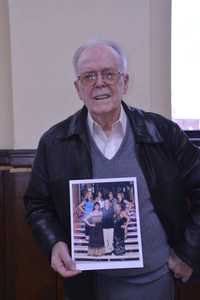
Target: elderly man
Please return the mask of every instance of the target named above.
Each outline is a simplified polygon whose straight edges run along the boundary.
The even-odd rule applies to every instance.
[[[79,97],[84,102],[84,107],[75,114],[64,121],[56,125],[44,134],[40,141],[34,163],[30,182],[24,198],[27,212],[26,219],[39,245],[46,255],[53,269],[64,277],[64,289],[68,299],[107,299],[111,300],[124,299],[156,300],[173,299],[174,293],[174,277],[179,278],[184,282],[188,280],[194,271],[200,272],[200,240],[199,236],[200,224],[200,151],[187,138],[177,125],[161,116],[129,107],[122,100],[122,96],[127,93],[129,80],[129,76],[126,72],[126,59],[119,45],[108,40],[91,40],[76,51],[74,58],[74,65],[77,78],[74,83]],[[143,268],[112,270],[105,270],[97,273],[85,272],[81,273],[76,267],[70,256],[69,179],[105,178],[109,177],[137,177],[144,264]],[[190,198],[191,208],[188,207],[187,198]]]

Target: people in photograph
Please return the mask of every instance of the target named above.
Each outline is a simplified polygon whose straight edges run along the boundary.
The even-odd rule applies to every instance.
[[[125,245],[124,241],[125,237],[125,228],[127,228],[130,219],[125,212],[126,211],[123,211],[120,204],[116,204],[116,211],[114,215],[113,214],[114,230],[114,251],[113,251],[115,255],[124,255],[125,253]],[[125,222],[123,221],[126,220]]]
[[[122,192],[118,192],[117,195],[117,203],[120,204],[122,210],[125,211],[126,211],[126,207],[127,205],[129,210],[134,205],[129,201],[125,199],[124,198],[124,193]],[[127,226],[124,231],[125,233],[125,238],[127,238]],[[125,218],[124,221],[125,223]]]
[[[115,209],[115,206],[117,202],[117,200],[114,196],[113,192],[111,191],[109,191],[108,196],[109,197],[108,200],[110,201],[110,205]]]
[[[105,254],[106,252],[104,244],[103,234],[102,217],[102,212],[100,209],[100,205],[97,201],[94,205],[93,211],[88,214],[84,219],[84,220],[86,223],[90,228],[90,236],[89,240],[87,256],[101,256]],[[88,222],[88,220],[91,216],[91,223]]]
[[[123,95],[127,93],[129,84],[129,75],[126,70],[126,57],[120,46],[115,42],[105,39],[92,39],[76,50],[73,61],[76,77],[74,84],[79,98],[84,104],[81,110],[51,128],[42,136],[36,153],[29,185],[24,197],[24,201],[26,208],[26,220],[31,228],[35,238],[51,264],[52,268],[64,277],[64,289],[67,299],[99,299],[120,300],[122,294],[129,300],[134,295],[135,299],[144,299],[163,300],[163,290],[165,294],[165,300],[172,300],[174,296],[174,278],[178,278],[184,282],[188,281],[195,270],[194,275],[200,271],[200,149],[192,144],[178,125],[162,116],[131,107],[122,100]],[[69,181],[74,180],[108,178],[137,177],[138,210],[142,245],[141,253],[145,264],[142,268],[126,268],[107,270],[102,271],[101,275],[88,271],[82,272],[76,269],[76,264],[71,257],[70,250],[71,245],[70,210],[70,194]],[[118,208],[115,223],[123,217],[124,212]],[[78,288],[83,281],[85,285],[90,282],[91,287],[84,290]],[[130,59],[130,53],[134,51],[134,48],[126,49]],[[149,86],[141,82],[142,87]],[[99,286],[98,292],[94,287]]]
[[[103,230],[104,242],[106,251],[106,255],[112,255],[113,238],[114,230],[114,223],[113,221],[114,209],[112,205],[109,200],[110,199],[105,199],[104,204],[104,206],[102,210],[102,214]]]
[[[86,199],[81,202],[78,206],[77,208],[81,210],[84,214],[84,219],[93,209],[94,205],[93,196],[91,191],[88,191],[86,195]],[[89,241],[90,229],[90,227],[87,222],[85,225],[85,237],[86,241]]]
[[[129,210],[132,206],[132,203],[129,201],[125,199],[124,198],[124,193],[122,192],[118,192],[117,195],[117,203],[120,204],[122,210],[126,210],[126,205],[128,205]]]
[[[97,197],[95,199],[95,204],[97,201],[100,205],[101,210],[104,206],[104,199],[102,197],[102,193],[99,189],[97,195]]]

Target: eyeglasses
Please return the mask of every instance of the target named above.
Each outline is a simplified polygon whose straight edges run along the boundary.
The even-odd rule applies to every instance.
[[[119,71],[107,70],[103,70],[101,73],[102,78],[105,83],[108,84],[113,84],[119,81],[120,76],[124,76],[124,73],[123,73]],[[81,84],[84,86],[89,86],[93,85],[96,82],[98,74],[94,72],[86,72],[79,76],[78,75],[78,80],[80,80]]]

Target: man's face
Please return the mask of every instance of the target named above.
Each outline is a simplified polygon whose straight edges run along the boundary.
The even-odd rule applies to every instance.
[[[104,82],[101,76],[101,72],[104,70],[109,69],[116,71],[122,71],[121,61],[118,54],[115,50],[108,46],[104,45],[95,45],[90,47],[83,51],[79,58],[77,66],[78,74],[79,76],[86,72],[92,72],[99,73],[96,82],[91,86],[83,86],[80,81],[75,81],[75,86],[77,90],[79,97],[84,103],[90,112],[93,117],[98,116],[102,116],[107,114],[120,113],[122,95],[127,93],[128,88],[128,84],[129,78],[128,74],[123,75],[125,76],[120,76],[118,82],[109,85]]]
[[[110,204],[110,201],[107,199],[105,199],[104,204],[106,208],[108,208]]]

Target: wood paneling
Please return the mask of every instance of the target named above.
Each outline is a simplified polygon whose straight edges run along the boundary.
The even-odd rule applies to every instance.
[[[0,235],[1,239],[0,256],[1,265],[0,276],[0,299],[5,300],[42,300],[46,299],[51,300],[63,300],[65,299],[60,281],[62,281],[49,265],[45,256],[39,248],[35,241],[29,228],[25,221],[25,210],[23,200],[23,196],[29,181],[30,173],[17,172],[13,173],[8,170],[0,171]],[[16,168],[31,167],[33,161],[34,153],[23,154],[15,153],[9,150],[8,157],[4,159],[1,152],[1,164],[9,163]]]
[[[5,177],[5,241],[6,239],[5,247],[5,263],[6,267],[5,280],[5,300],[9,300],[14,299],[18,300],[27,299],[33,300],[37,299],[40,300],[47,299],[52,300],[56,299],[56,273],[50,268],[44,255],[38,247],[33,237],[29,228],[25,222],[25,210],[23,202],[23,196],[28,183],[30,174],[26,173],[25,174],[21,173],[12,174],[7,171]]]
[[[176,284],[175,289],[175,299],[173,300],[199,300],[200,298],[200,282],[195,282],[197,283],[188,283]]]

